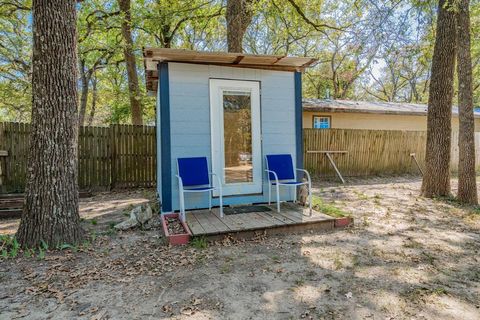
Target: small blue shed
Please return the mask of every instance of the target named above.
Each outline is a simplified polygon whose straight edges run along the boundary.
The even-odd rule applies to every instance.
[[[229,205],[268,202],[265,154],[291,154],[297,167],[303,168],[301,73],[316,60],[311,58],[273,55],[253,55],[236,53],[200,52],[187,50],[147,48],[144,52],[147,89],[157,96],[156,110],[157,138],[157,188],[163,213],[179,210],[179,195],[177,178],[177,159],[185,157],[207,157],[209,169],[220,177],[223,189],[223,205]],[[203,194],[189,194],[185,204],[187,209],[209,208],[209,199]],[[282,200],[293,200],[294,193],[285,189],[281,195]],[[214,193],[213,206],[218,205],[218,199]]]

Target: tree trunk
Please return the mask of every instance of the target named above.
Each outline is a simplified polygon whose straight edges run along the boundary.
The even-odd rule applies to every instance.
[[[75,244],[80,242],[83,234],[80,224],[78,203],[77,164],[77,142],[78,138],[77,91],[76,0],[34,0],[32,5],[33,33],[32,117],[27,181],[24,210],[17,235],[20,244],[25,248],[35,248],[44,240],[50,247],[65,243]]]
[[[95,112],[96,108],[97,94],[97,86],[98,80],[96,76],[96,71],[94,71],[92,82],[92,101],[91,108],[89,116],[88,125],[90,126],[92,125]]]
[[[243,46],[242,44],[244,35],[252,19],[253,15],[253,4],[254,0],[228,0],[227,3],[226,13],[227,27],[227,36],[228,52],[235,52],[239,53],[243,52]]]
[[[135,56],[133,50],[133,40],[131,30],[131,21],[130,0],[118,0],[119,6],[123,16],[122,24],[121,28],[124,41],[124,55],[126,63],[128,81],[132,120],[132,124],[137,125],[143,125],[142,112],[142,107],[141,94],[139,86]]]
[[[440,0],[439,4],[435,46],[434,49],[428,105],[427,128],[426,159],[426,165],[422,185],[422,195],[427,197],[444,196],[450,196],[450,158],[451,136],[451,111],[453,95],[453,83],[455,64],[455,49],[456,28],[455,15],[452,5],[451,0]]]
[[[89,79],[85,70],[85,64],[83,60],[80,60],[80,73],[81,90],[80,101],[79,120],[79,124],[80,126],[84,124],[86,109],[88,101],[89,83]]]
[[[469,0],[460,0],[458,4],[457,19],[457,62],[458,88],[459,126],[459,138],[458,142],[459,146],[458,183],[458,200],[461,202],[474,205],[478,204],[476,181],[475,160],[475,146],[473,100],[472,72],[472,68],[470,40],[470,25]]]

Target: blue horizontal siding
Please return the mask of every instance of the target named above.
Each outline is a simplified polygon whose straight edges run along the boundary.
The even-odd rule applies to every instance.
[[[171,160],[172,166],[171,178],[172,184],[172,205],[174,210],[179,210],[178,195],[178,184],[175,174],[177,170],[176,159],[182,157],[206,156],[211,169],[211,145],[209,78],[226,78],[236,80],[245,80],[260,81],[261,92],[262,150],[263,154],[290,153],[296,159],[295,99],[294,84],[294,74],[290,72],[285,72],[213,66],[175,63],[169,63],[170,93]],[[224,205],[267,202],[268,198],[265,172],[263,194],[230,196],[224,198]],[[186,200],[186,207],[190,209],[208,207],[208,199],[206,195],[198,194],[188,194]],[[285,189],[281,191],[281,200],[292,200],[294,195],[289,189]],[[213,204],[218,206],[218,199],[214,198]]]

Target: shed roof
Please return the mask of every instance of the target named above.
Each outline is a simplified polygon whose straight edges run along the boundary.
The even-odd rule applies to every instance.
[[[160,62],[178,62],[198,64],[216,65],[245,68],[250,68],[283,71],[303,71],[308,67],[315,63],[318,59],[306,57],[293,57],[282,55],[257,55],[241,53],[213,52],[205,52],[181,49],[159,48],[144,48],[144,62],[146,74],[146,83],[148,91],[156,91],[158,79],[157,64]]]
[[[425,104],[399,103],[389,102],[372,102],[360,101],[342,100],[320,99],[303,99],[303,111],[322,112],[353,113],[385,114],[404,115],[427,115],[428,106]],[[458,117],[458,109],[455,105],[452,109],[452,114]],[[475,117],[480,118],[480,111],[475,111]]]

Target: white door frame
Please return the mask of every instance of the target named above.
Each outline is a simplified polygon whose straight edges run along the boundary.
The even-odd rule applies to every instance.
[[[221,182],[224,195],[234,195],[257,194],[262,193],[263,182],[262,181],[261,128],[260,97],[260,83],[256,81],[214,79],[210,79],[210,102],[211,136],[212,160],[212,171],[219,176]],[[252,182],[225,184],[224,168],[225,164],[224,141],[223,91],[251,92],[252,146],[252,160],[253,170],[252,174],[253,178]],[[219,195],[214,193],[215,196]]]

